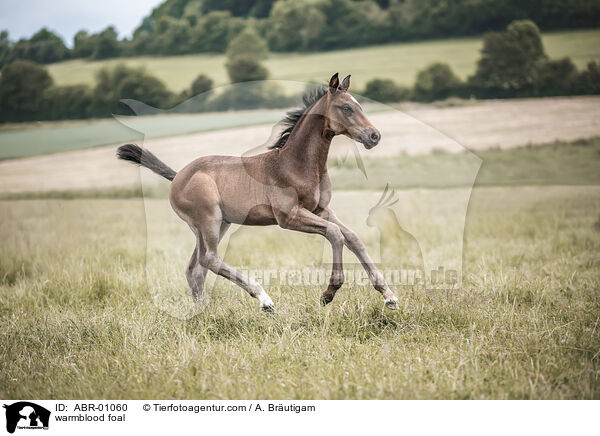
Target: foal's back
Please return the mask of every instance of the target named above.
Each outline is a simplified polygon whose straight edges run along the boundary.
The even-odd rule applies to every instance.
[[[275,175],[277,150],[258,155],[246,157],[226,156],[207,156],[196,159],[178,172],[171,185],[170,194],[170,202],[175,211],[188,222],[209,219],[220,219],[230,223],[253,225],[267,225],[276,223],[270,203],[274,188],[278,190]]]

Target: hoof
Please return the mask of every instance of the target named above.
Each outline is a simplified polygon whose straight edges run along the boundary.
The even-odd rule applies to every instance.
[[[331,295],[323,294],[320,299],[321,305],[324,306],[325,306],[330,303],[333,299],[334,298],[333,295]]]
[[[386,307],[387,307],[392,310],[397,310],[400,308],[396,299],[391,299],[386,301],[385,302]]]
[[[261,309],[263,312],[270,313],[274,313],[275,311],[274,305],[264,305],[266,306],[262,306]]]

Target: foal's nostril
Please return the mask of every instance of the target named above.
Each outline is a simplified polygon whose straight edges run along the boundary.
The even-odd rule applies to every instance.
[[[380,137],[379,133],[375,132],[372,132],[370,136],[371,141],[374,142],[378,142],[380,138]]]

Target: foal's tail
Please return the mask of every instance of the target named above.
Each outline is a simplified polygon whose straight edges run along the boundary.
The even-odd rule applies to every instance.
[[[157,174],[171,181],[173,180],[177,173],[175,171],[160,160],[153,154],[147,150],[143,149],[137,145],[133,144],[127,144],[119,147],[117,151],[117,156],[119,159],[126,160],[145,167],[151,170]]]

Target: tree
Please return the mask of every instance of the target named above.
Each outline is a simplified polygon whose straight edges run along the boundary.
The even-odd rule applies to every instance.
[[[73,48],[71,53],[73,58],[86,58],[91,57],[94,52],[94,48],[93,36],[90,36],[88,32],[84,30],[79,30],[75,35],[73,39]]]
[[[470,78],[469,82],[476,92],[485,96],[509,97],[518,95],[533,86],[536,75],[536,68],[540,61],[546,58],[539,30],[535,23],[527,20],[512,22],[505,32],[496,32],[485,34],[483,47],[475,75]]]
[[[231,59],[240,55],[248,56],[258,61],[266,59],[270,53],[266,42],[256,31],[253,26],[248,26],[229,42],[226,54]]]
[[[198,22],[191,31],[190,40],[190,46],[192,51],[199,52],[225,52],[230,40],[238,34],[244,27],[244,21],[242,18],[232,17],[230,12],[226,11],[213,11],[199,18]]]
[[[52,85],[52,79],[44,67],[30,61],[24,60],[17,60],[4,66],[1,72],[0,79],[0,121],[21,121],[34,120],[42,108],[44,91]]]
[[[9,39],[8,32],[4,30],[0,32],[0,69],[6,64],[12,60],[12,50],[11,43]]]
[[[373,10],[379,10],[377,4],[365,1],[357,2],[349,0],[328,0],[320,3],[321,9],[326,18],[326,29],[320,32],[318,39],[314,43],[321,49],[332,49],[355,46],[363,44],[372,36],[373,32],[370,18],[374,19],[373,14]]]
[[[119,48],[118,35],[114,27],[110,26],[95,36],[94,41],[95,42],[93,52],[91,57],[94,59],[103,59],[117,57],[119,54]]]
[[[410,93],[408,89],[399,86],[389,79],[373,79],[368,82],[364,91],[363,95],[375,101],[384,103],[391,102],[396,102],[408,99]]]
[[[271,9],[276,0],[256,0],[253,5],[248,14],[254,17],[264,18],[268,17]]]
[[[267,35],[270,47],[274,50],[281,51],[303,51],[313,47],[316,40],[325,28],[326,21],[326,17],[314,1],[306,0],[286,0],[284,1],[277,1],[273,6],[268,21],[268,28]]]
[[[257,61],[249,57],[241,55],[230,60],[227,64],[227,68],[228,74],[232,83],[251,81],[256,81],[265,80],[268,76],[268,70]]]
[[[190,26],[186,20],[179,20],[168,17],[162,17],[161,21],[165,26],[164,28],[156,38],[154,42],[155,52],[163,54],[182,54],[190,52]]]
[[[213,11],[217,10],[221,11],[225,10],[230,12],[234,16],[247,16],[254,5],[255,1],[223,0],[202,0],[202,6],[203,12],[207,13]]]
[[[413,92],[415,99],[423,101],[431,101],[444,99],[457,92],[461,83],[459,78],[454,74],[449,65],[442,63],[433,63],[418,73],[414,87]]]
[[[12,49],[12,57],[15,59],[24,59],[33,61],[39,63],[48,63],[57,62],[65,59],[69,56],[69,52],[61,38],[49,30],[43,28],[29,39],[22,39],[17,42]]]

